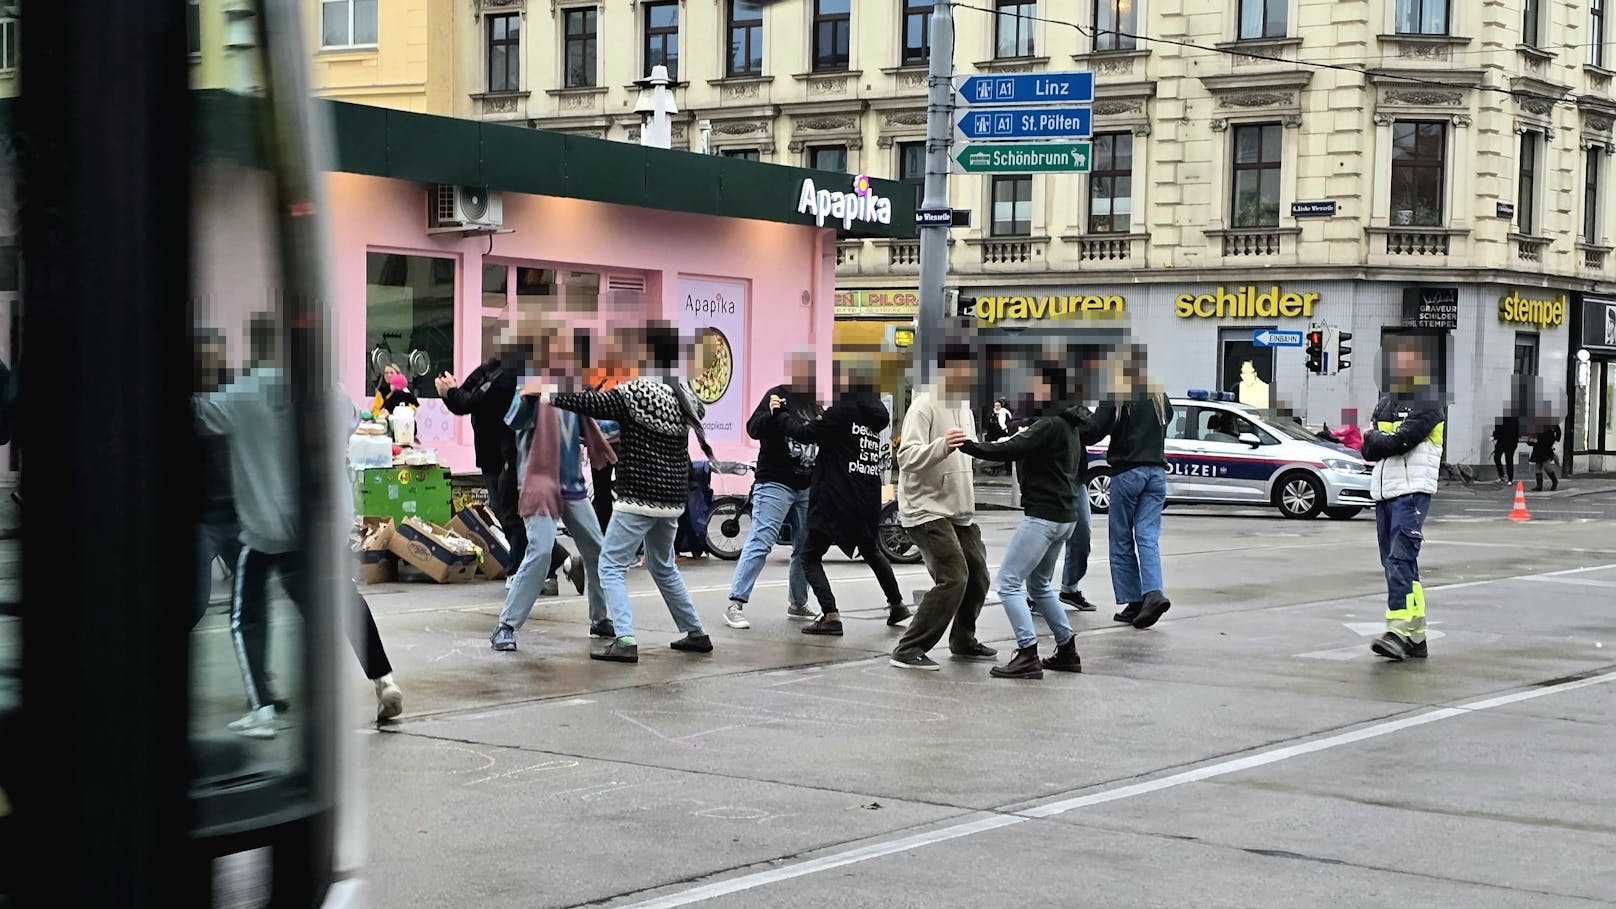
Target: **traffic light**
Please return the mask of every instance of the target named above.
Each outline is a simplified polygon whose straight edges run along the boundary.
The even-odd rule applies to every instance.
[[[1309,372],[1322,375],[1324,367],[1324,332],[1314,327],[1306,335],[1306,367]]]
[[[1336,340],[1334,352],[1334,367],[1337,372],[1351,367],[1351,348],[1349,343],[1353,337],[1351,333],[1337,330],[1336,335]]]

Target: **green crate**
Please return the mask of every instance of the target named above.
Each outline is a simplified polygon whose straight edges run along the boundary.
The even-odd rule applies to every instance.
[[[362,517],[391,518],[400,523],[406,518],[413,517],[440,526],[447,525],[451,517],[451,494],[448,469],[440,466],[414,467],[397,466],[389,468],[375,468],[353,471],[355,514]]]

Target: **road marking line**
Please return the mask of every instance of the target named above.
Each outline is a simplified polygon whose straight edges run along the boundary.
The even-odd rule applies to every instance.
[[[990,816],[708,884],[632,905],[629,909],[673,909],[810,875],[1023,823],[1060,815],[1082,808],[1135,797],[1240,772],[1442,721],[1559,693],[1616,681],[1616,670],[1601,674],[1432,710],[1293,745],[1279,747],[1142,782],[1065,799],[1007,814]]]
[[[1540,582],[1606,588],[1616,588],[1616,582],[1590,579],[1563,577],[1533,577],[1524,579]]]

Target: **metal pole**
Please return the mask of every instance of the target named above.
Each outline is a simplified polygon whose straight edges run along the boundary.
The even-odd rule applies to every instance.
[[[948,189],[952,135],[954,26],[951,3],[946,0],[937,0],[931,18],[927,135],[927,166],[921,208],[928,210],[948,209],[950,203]],[[916,371],[916,389],[933,381],[937,355],[946,326],[945,285],[948,272],[948,225],[919,227],[920,247],[920,298],[917,316]]]

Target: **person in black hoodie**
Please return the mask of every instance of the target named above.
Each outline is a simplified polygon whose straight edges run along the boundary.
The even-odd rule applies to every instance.
[[[1557,490],[1559,480],[1556,448],[1563,434],[1557,422],[1551,422],[1543,425],[1533,438],[1530,459],[1535,468],[1535,491],[1542,491],[1544,474],[1547,473],[1552,483],[1551,490]]]
[[[731,628],[744,629],[751,626],[743,611],[782,528],[788,521],[792,529],[792,553],[789,570],[787,617],[794,620],[812,620],[816,614],[807,607],[808,585],[802,562],[808,535],[809,488],[819,446],[794,440],[785,433],[780,415],[788,412],[803,421],[815,419],[821,410],[815,398],[815,365],[811,351],[793,351],[788,358],[790,384],[777,385],[767,390],[745,426],[749,436],[760,443],[752,495],[752,527],[735,569],[725,620]],[[772,399],[784,402],[779,409],[770,409]]]
[[[834,545],[847,550],[856,548],[876,575],[888,602],[888,625],[897,625],[909,616],[890,566],[881,551],[877,537],[881,506],[883,443],[880,433],[890,424],[890,415],[882,404],[869,377],[837,363],[838,400],[822,414],[811,422],[784,409],[785,401],[778,397],[770,398],[771,409],[777,413],[787,435],[799,442],[818,445],[809,500],[809,536],[803,555],[803,568],[823,615],[802,630],[807,634],[840,636],[844,633],[836,601],[823,567],[823,557]]]
[[[216,558],[222,558],[226,566],[236,566],[241,549],[240,536],[241,530],[235,508],[231,478],[231,466],[228,438],[199,432],[202,468],[201,483],[202,504],[197,527],[196,584],[192,628],[203,618],[211,598],[212,568]],[[197,390],[203,393],[212,393],[229,386],[230,380],[225,364],[224,337],[216,331],[203,331],[198,335],[197,354]]]
[[[1056,566],[1081,516],[1078,499],[1086,494],[1076,481],[1084,451],[1079,434],[1083,410],[1065,405],[1071,394],[1066,371],[1051,362],[1038,365],[1028,408],[1036,419],[1027,429],[999,442],[986,443],[967,441],[961,448],[967,455],[984,460],[1016,463],[1025,514],[1008,547],[999,571],[999,594],[1017,640],[1017,652],[1006,665],[993,667],[989,673],[995,678],[1042,679],[1044,670],[1081,672],[1081,662],[1075,646],[1075,637],[1053,583]],[[1028,603],[1029,598],[1049,625],[1057,645],[1053,657],[1039,661],[1037,637]]]
[[[1493,457],[1499,483],[1513,483],[1515,479],[1515,463],[1521,435],[1520,417],[1512,413],[1498,418],[1491,435],[1494,442]]]
[[[452,373],[445,372],[435,380],[435,386],[446,408],[453,414],[471,417],[476,465],[482,474],[490,506],[507,536],[512,567],[520,565],[526,550],[526,533],[517,508],[517,456],[515,434],[504,421],[517,391],[517,371],[503,365],[501,351],[493,348],[498,339],[485,339],[485,348],[495,352],[460,383]]]

